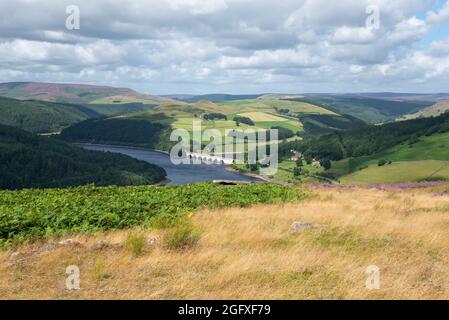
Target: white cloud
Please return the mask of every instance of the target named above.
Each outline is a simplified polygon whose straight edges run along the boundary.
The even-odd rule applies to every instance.
[[[441,23],[444,22],[449,21],[449,1],[447,1],[443,7],[439,10],[437,12],[433,11],[428,12],[427,17],[427,22],[431,24]]]
[[[319,65],[319,60],[316,58],[309,55],[306,50],[294,49],[282,49],[284,50],[268,51],[257,51],[255,54],[248,57],[223,57],[221,60],[220,66],[225,69],[262,69],[285,68],[306,68]]]
[[[366,44],[371,42],[375,40],[375,34],[374,29],[363,27],[355,28],[345,26],[338,28],[335,32],[333,36],[333,41],[336,43],[345,43],[362,44]]]
[[[171,8],[175,10],[188,10],[191,14],[196,15],[200,15],[212,13],[223,10],[227,8],[226,2],[223,0],[206,0],[208,1],[200,0],[166,0],[167,5]]]
[[[78,81],[126,86],[155,93],[228,91],[232,92],[303,91],[357,90],[357,85],[378,90],[399,90],[416,88],[416,80],[427,81],[430,88],[443,89],[447,73],[448,40],[435,41],[426,48],[422,43],[434,24],[446,21],[449,16],[449,3],[437,11],[427,13],[429,5],[420,0],[343,0],[336,2],[325,0],[206,0],[135,0],[126,4],[118,0],[105,0],[98,2],[87,0],[18,0],[14,1],[0,1],[0,76],[2,81]],[[81,29],[72,31],[65,30],[65,7],[69,4],[79,5],[81,13]],[[366,29],[367,5],[379,6],[380,12],[380,29]],[[418,19],[424,14],[426,20]]]

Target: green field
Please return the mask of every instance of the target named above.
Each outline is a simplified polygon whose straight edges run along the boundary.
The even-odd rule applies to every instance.
[[[239,129],[244,130],[249,128],[256,129],[254,130],[261,129],[257,126],[250,126],[243,124],[237,127],[235,122],[230,120],[216,120],[212,121],[201,119],[195,118],[180,118],[176,120],[172,123],[172,127],[178,129],[184,129],[192,133],[193,125],[194,120],[201,123],[201,127],[203,131],[207,129],[218,129],[223,136],[225,132],[227,130]]]
[[[435,134],[431,136],[426,136],[419,138],[417,142],[411,145],[407,142],[403,143],[379,153],[369,156],[342,160],[337,162],[334,162],[330,171],[337,176],[342,176],[366,167],[377,164],[379,160],[385,160],[395,162],[426,160],[434,160],[449,161],[449,133],[444,133],[442,134]]]
[[[177,129],[184,129],[190,132],[193,130],[192,125],[194,121],[200,121],[203,130],[210,129],[217,129],[223,134],[228,130],[238,129],[243,130],[247,129],[262,130],[266,130],[276,126],[282,127],[290,130],[295,133],[303,130],[301,122],[293,116],[276,114],[274,105],[287,106],[294,106],[298,103],[297,110],[303,110],[313,112],[327,112],[318,107],[314,110],[314,106],[296,102],[280,101],[276,104],[274,100],[253,99],[255,100],[236,100],[218,104],[207,101],[201,101],[191,104],[182,103],[178,104],[174,103],[160,105],[151,110],[143,112],[130,114],[125,117],[133,119],[146,120],[159,123],[170,126]],[[202,116],[210,113],[221,113],[227,116],[228,120],[203,120]],[[253,127],[242,123],[238,126],[233,119],[236,115],[250,118],[255,124]]]
[[[279,163],[278,172],[274,177],[276,180],[285,181],[293,183],[304,182],[314,182],[317,180],[309,176],[314,175],[324,172],[322,167],[316,167],[312,165],[308,165],[307,163],[303,162],[304,166],[301,169],[308,172],[305,176],[304,174],[298,177],[294,177],[293,171],[296,166],[296,162],[291,160],[286,160]]]
[[[333,130],[346,129],[345,125],[341,128],[334,124],[341,118],[343,123],[353,123],[344,117],[324,108],[303,101],[292,101],[270,98],[264,98],[236,100],[215,103],[210,101],[202,100],[193,103],[189,103],[170,100],[161,101],[158,105],[138,104],[135,96],[124,100],[116,96],[109,96],[93,102],[109,103],[102,106],[113,106],[118,107],[112,117],[122,120],[137,120],[147,122],[153,125],[162,125],[168,130],[164,130],[164,134],[171,129],[184,129],[192,133],[194,121],[201,121],[202,129],[218,129],[222,135],[228,130],[243,130],[247,129],[262,130],[267,130],[277,127],[288,129],[294,134],[305,131],[299,116],[323,117],[321,127]],[[250,126],[240,122],[239,126],[233,119],[238,116],[249,118],[255,126]],[[130,143],[129,137],[136,136],[131,132],[122,132],[122,136],[127,137],[126,141],[119,140],[109,141],[115,143],[119,142]],[[220,114],[228,120],[206,120],[206,115]],[[92,140],[84,134],[77,134],[73,131],[71,137],[83,136],[86,141]],[[102,104],[93,104],[89,106],[95,106],[95,110],[105,112],[100,106]],[[105,119],[94,123],[93,126],[102,126],[101,122],[109,119]],[[126,131],[133,127],[126,125]],[[91,132],[98,132],[99,130],[90,129]],[[109,143],[102,138],[101,143]],[[140,102],[146,102],[145,98]],[[167,142],[164,146],[170,146]],[[126,114],[126,110],[131,111]]]
[[[340,181],[345,184],[364,184],[387,183],[413,182],[434,181],[449,181],[449,161],[423,160],[425,161],[418,161],[398,162],[380,167],[376,165],[372,165],[367,168],[342,177]]]
[[[309,103],[296,101],[291,101],[276,99],[254,99],[250,100],[242,100],[228,101],[218,104],[226,109],[224,110],[239,108],[247,111],[247,112],[264,110],[269,111],[275,111],[275,108],[282,109],[289,109],[291,113],[297,113],[324,114],[335,115],[335,113],[331,111],[326,109]]]

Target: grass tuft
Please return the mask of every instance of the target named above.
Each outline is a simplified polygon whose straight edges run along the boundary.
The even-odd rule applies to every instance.
[[[189,223],[183,223],[170,230],[165,234],[164,239],[164,247],[169,250],[185,250],[189,249],[193,247],[197,244],[201,237],[201,231],[196,227]]]
[[[131,252],[134,257],[136,257],[140,256],[143,252],[145,248],[145,237],[143,233],[137,232],[130,232],[127,237],[126,241],[125,242],[125,247]]]

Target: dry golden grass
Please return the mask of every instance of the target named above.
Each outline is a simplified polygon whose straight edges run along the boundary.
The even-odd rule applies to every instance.
[[[17,249],[23,254],[23,260],[10,262],[11,251],[0,253],[0,299],[32,299],[205,299],[449,299],[449,197],[437,197],[423,191],[390,193],[383,191],[358,189],[348,190],[314,191],[314,196],[299,204],[287,204],[283,206],[257,206],[245,209],[232,208],[216,211],[202,211],[192,216],[192,222],[202,230],[202,236],[196,247],[182,251],[169,251],[161,244],[165,231],[145,230],[118,231],[92,236],[78,236],[73,238],[83,242],[83,247],[64,247],[45,252],[35,251],[44,244],[30,244]],[[157,246],[136,256],[127,247],[94,251],[92,245],[99,240],[105,239],[112,243],[125,243],[130,232],[156,236],[158,240]],[[81,272],[81,290],[73,292],[65,289],[65,268],[69,265],[78,265]],[[381,271],[381,290],[369,290],[365,288],[366,268],[370,265],[377,265]],[[326,224],[323,229],[311,229],[295,235],[288,230],[295,220]]]

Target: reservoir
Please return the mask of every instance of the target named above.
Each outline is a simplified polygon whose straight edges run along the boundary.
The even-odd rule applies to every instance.
[[[246,176],[240,173],[227,171],[224,166],[203,164],[198,165],[188,164],[174,165],[171,161],[169,155],[160,152],[128,147],[90,144],[76,144],[84,148],[90,150],[118,153],[124,154],[139,160],[142,160],[156,165],[165,169],[167,173],[167,177],[170,181],[169,185],[179,185],[200,182],[206,182],[216,180],[229,180],[246,181],[258,182],[262,181],[253,177]]]

